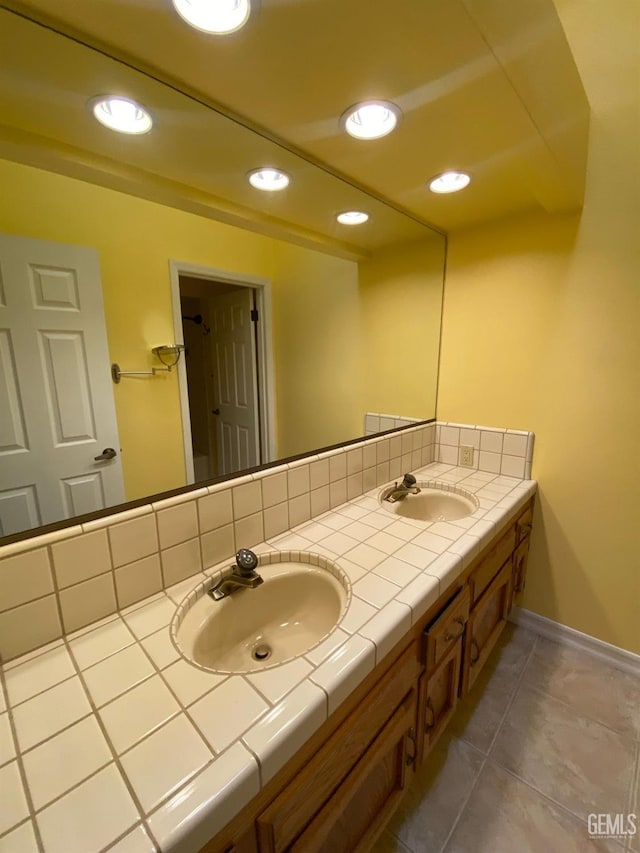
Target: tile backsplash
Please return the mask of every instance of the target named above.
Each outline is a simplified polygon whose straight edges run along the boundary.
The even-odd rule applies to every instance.
[[[534,432],[495,428],[477,425],[473,426],[439,421],[436,425],[436,437],[435,460],[446,464],[462,465],[461,447],[473,447],[473,462],[469,467],[477,470],[519,478],[530,479],[534,441]]]
[[[534,434],[458,424],[434,423],[415,426],[387,436],[379,436],[211,486],[196,488],[182,495],[0,547],[0,659],[6,661],[30,651],[174,585],[222,561],[231,558],[239,547],[253,547],[394,479],[436,461],[457,465],[461,444],[474,446],[474,468],[522,478],[530,476]]]
[[[366,412],[364,419],[364,431],[365,435],[372,435],[382,431],[403,427],[420,422],[420,419],[405,416],[370,412]]]

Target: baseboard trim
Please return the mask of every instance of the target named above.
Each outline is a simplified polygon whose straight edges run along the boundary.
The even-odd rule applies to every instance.
[[[563,645],[573,647],[591,655],[616,668],[636,676],[640,676],[640,656],[581,632],[525,609],[515,607],[509,617],[511,621],[540,635]]]

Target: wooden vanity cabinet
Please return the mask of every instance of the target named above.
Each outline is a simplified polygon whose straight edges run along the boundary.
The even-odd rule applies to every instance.
[[[388,819],[405,784],[405,767],[415,761],[415,729],[419,667],[417,643],[414,641],[365,699],[344,721],[257,819],[258,846],[261,853],[278,853],[285,850],[326,850],[337,851],[354,849],[354,839],[366,831],[369,837],[375,837],[378,827]]]
[[[383,661],[313,738],[234,820],[202,849],[208,853],[278,853],[282,851],[347,853],[368,851],[388,820],[410,779],[415,766],[429,754],[454,713],[460,696],[472,687],[506,623],[516,590],[523,590],[533,507],[532,501],[511,520],[457,581],[399,644],[395,659]]]
[[[416,691],[412,689],[366,751],[332,796],[307,827],[287,849],[296,853],[350,853],[354,851],[368,851],[393,812],[406,786],[409,767],[415,763],[415,735]]]

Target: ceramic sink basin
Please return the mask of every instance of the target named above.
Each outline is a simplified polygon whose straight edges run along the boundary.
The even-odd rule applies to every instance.
[[[381,491],[379,498],[382,507],[397,516],[426,522],[445,521],[450,521],[466,517],[474,512],[479,506],[478,500],[472,493],[458,487],[448,484],[433,482],[417,482],[421,490],[417,495],[409,494],[405,498],[391,502],[384,499],[391,487],[387,487]]]
[[[187,597],[178,610],[171,629],[174,642],[185,657],[200,666],[217,672],[232,673],[252,672],[282,663],[308,651],[325,638],[337,624],[347,606],[349,583],[343,572],[330,561],[320,556],[315,557],[320,566],[289,559],[280,559],[283,554],[261,555],[257,570],[264,582],[254,589],[238,589],[217,602],[200,587]],[[205,588],[212,588],[220,578],[219,574],[204,584]],[[267,557],[278,561],[266,564]]]

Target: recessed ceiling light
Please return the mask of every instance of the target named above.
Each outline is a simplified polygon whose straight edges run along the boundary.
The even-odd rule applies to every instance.
[[[94,98],[90,103],[95,118],[103,125],[115,131],[130,134],[145,134],[152,128],[153,122],[151,116],[141,105],[130,99],[116,96]]]
[[[220,34],[230,33],[238,30],[247,22],[250,12],[250,0],[173,0],[173,4],[177,12],[188,24],[201,31],[209,33]]]
[[[361,139],[374,139],[382,137],[390,133],[396,126],[401,114],[399,107],[392,103],[384,101],[367,101],[355,105],[345,112],[341,119],[341,123],[344,128],[351,136]]]
[[[276,191],[281,190],[287,187],[290,181],[289,176],[283,172],[273,168],[260,168],[249,173],[248,178],[252,186],[260,190],[267,191]]]
[[[469,185],[471,178],[469,174],[465,172],[453,171],[447,171],[436,176],[429,182],[429,187],[432,192],[440,194],[457,192],[463,189]]]
[[[364,223],[369,219],[369,215],[362,211],[344,211],[346,212],[339,213],[336,218],[339,223],[349,225],[355,225]]]

